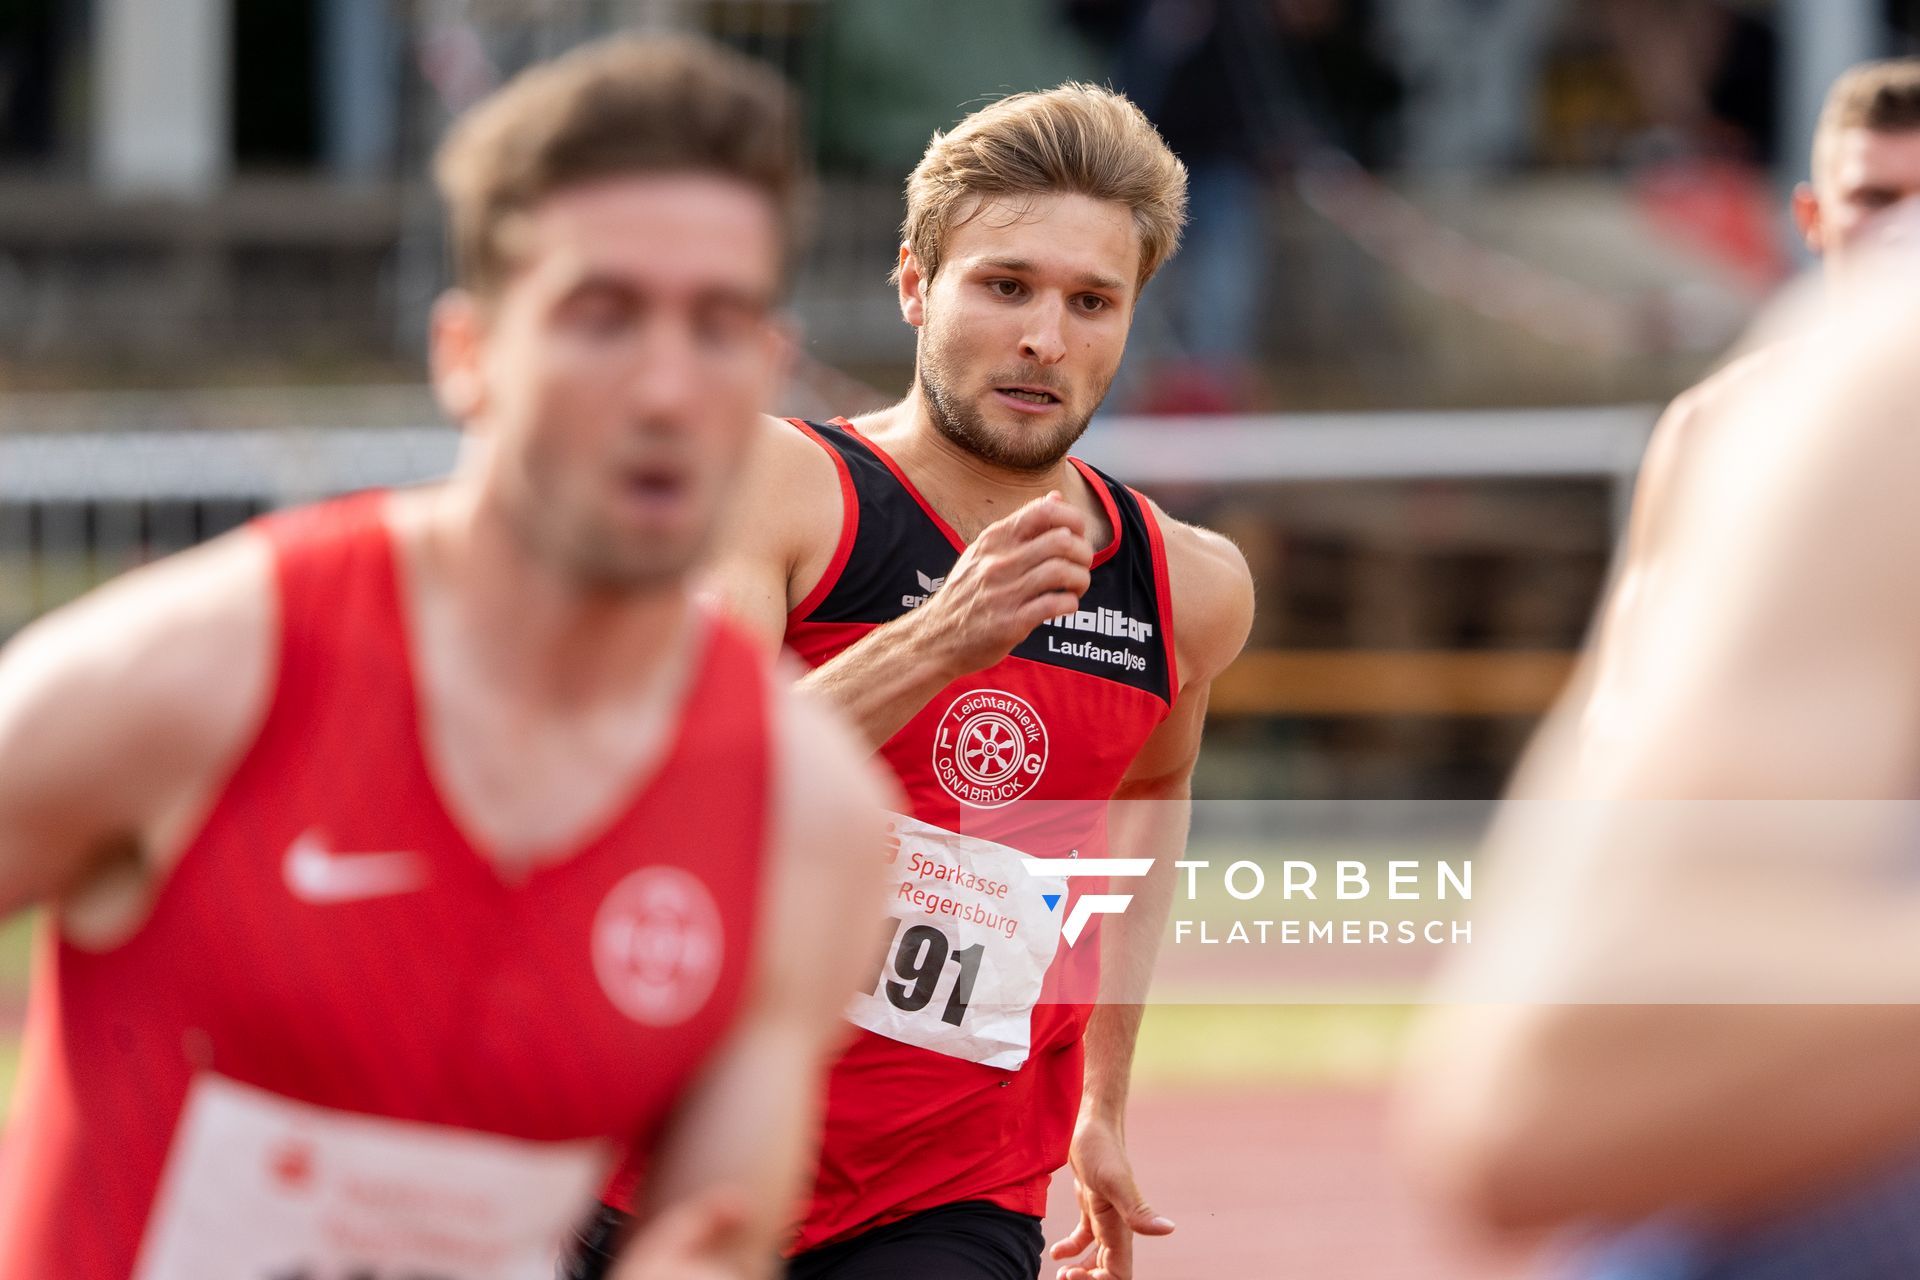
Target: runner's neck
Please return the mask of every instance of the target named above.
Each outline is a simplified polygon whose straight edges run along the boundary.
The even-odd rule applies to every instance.
[[[707,622],[683,588],[637,594],[624,602],[578,592],[480,521],[461,517],[463,494],[403,494],[390,517],[421,751],[443,807],[468,843],[502,873],[517,874],[564,858],[629,806],[667,758],[675,743],[706,636]]]
[[[625,702],[658,684],[658,671],[684,649],[692,601],[683,584],[620,591],[592,588],[570,580],[527,549],[502,518],[456,484],[394,497],[388,514],[413,611],[441,609],[456,626],[474,672],[521,701],[564,714]]]

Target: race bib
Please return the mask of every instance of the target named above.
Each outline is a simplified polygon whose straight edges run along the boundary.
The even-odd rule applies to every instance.
[[[889,824],[898,844],[892,864],[882,953],[871,988],[853,999],[848,1019],[868,1031],[950,1056],[1008,1070],[1020,1068],[1030,1054],[1032,1013],[1058,944],[1066,892],[1065,879],[1029,875],[1015,849],[893,813]]]
[[[427,1125],[331,1111],[205,1073],[194,1081],[173,1143],[135,1271],[136,1280],[551,1280],[563,1237],[590,1209],[610,1162],[601,1142],[538,1143]]]

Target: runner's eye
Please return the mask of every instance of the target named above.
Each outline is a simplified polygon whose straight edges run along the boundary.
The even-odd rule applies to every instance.
[[[556,313],[560,325],[575,332],[598,338],[617,336],[629,329],[638,321],[640,313],[638,300],[626,291],[602,284],[590,283],[575,291],[562,301]]]
[[[702,345],[709,348],[727,347],[746,341],[755,334],[765,313],[745,303],[729,300],[720,300],[701,304],[695,311],[693,325],[695,336]]]

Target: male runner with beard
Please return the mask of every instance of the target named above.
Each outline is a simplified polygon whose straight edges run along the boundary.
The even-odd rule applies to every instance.
[[[526,1279],[551,1276],[558,1245],[623,1148],[640,1153],[645,1226],[622,1276],[680,1280],[765,1276],[804,1166],[819,1081],[869,947],[838,924],[878,895],[883,791],[845,730],[779,691],[753,641],[695,605],[685,585],[780,371],[783,340],[774,316],[800,172],[786,91],[768,70],[704,44],[631,41],[593,46],[524,75],[459,123],[439,158],[460,277],[432,321],[434,385],[468,435],[456,472],[442,485],[297,509],[133,574],[29,628],[0,660],[0,907],[47,903],[20,1086],[0,1184],[0,1274],[9,1280]]]
[[[1051,1251],[1073,1280],[1131,1278],[1133,1235],[1171,1232],[1136,1189],[1124,1145],[1124,1106],[1142,996],[1171,898],[1210,682],[1238,655],[1252,622],[1253,588],[1243,556],[1222,536],[1170,519],[1143,496],[1069,456],[1117,372],[1140,291],[1173,251],[1185,213],[1185,171],[1141,113],[1112,91],[1069,85],[999,100],[933,139],[911,178],[895,280],[903,318],[917,330],[916,381],[903,402],[852,422],[766,422],[715,572],[719,591],[771,649],[784,639],[813,668],[803,683],[848,714],[906,787],[912,814],[900,818],[883,952],[849,1015],[862,1030],[831,1076],[821,1166],[790,1274],[812,1280],[909,1275],[925,1280],[1031,1280],[1039,1267],[1048,1178],[1070,1160],[1078,1183],[1081,1225]],[[1084,876],[1029,874],[1019,858],[1155,857],[1151,874],[1110,884],[1134,899],[1122,914],[1094,916],[1101,887]]]

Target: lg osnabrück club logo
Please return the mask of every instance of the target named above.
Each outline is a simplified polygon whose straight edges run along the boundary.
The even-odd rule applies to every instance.
[[[1153,858],[1042,858],[1023,855],[1022,862],[1029,874],[1036,876],[1070,878],[1083,877],[1142,877],[1148,874],[1154,863]],[[1070,948],[1076,943],[1093,915],[1121,914],[1132,901],[1132,894],[1084,894],[1075,900],[1063,926],[1063,935]],[[1050,909],[1058,903],[1049,901]]]

